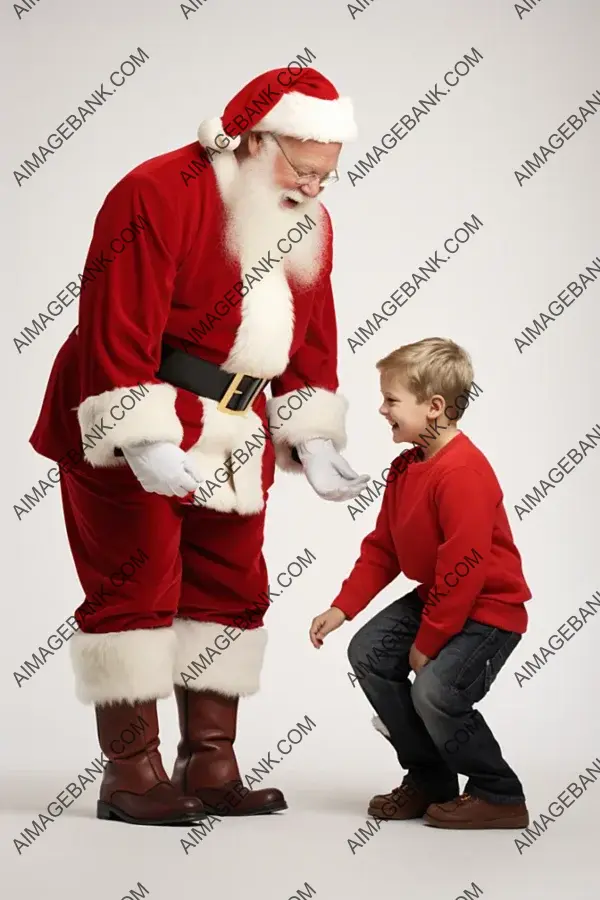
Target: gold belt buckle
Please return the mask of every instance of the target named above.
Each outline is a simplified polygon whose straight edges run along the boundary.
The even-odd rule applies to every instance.
[[[254,400],[258,394],[264,387],[268,383],[268,379],[259,379],[258,384],[254,391],[251,395],[245,408],[246,409],[238,410],[228,408],[228,404],[235,394],[243,394],[238,388],[244,377],[255,378],[247,373],[236,373],[222,398],[217,405],[217,410],[231,415],[246,416],[248,411],[251,407]]]

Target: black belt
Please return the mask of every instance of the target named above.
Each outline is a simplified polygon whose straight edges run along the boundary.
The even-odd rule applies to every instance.
[[[217,365],[163,343],[162,347],[161,364],[156,376],[161,380],[200,396],[217,401],[219,411],[236,415],[245,415],[259,393],[263,391],[271,379],[261,379],[242,373],[229,374]]]

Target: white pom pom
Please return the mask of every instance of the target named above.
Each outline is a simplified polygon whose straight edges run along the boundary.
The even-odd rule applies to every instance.
[[[227,135],[224,130],[222,121],[220,117],[204,120],[198,128],[197,135],[199,141],[203,147],[221,151],[226,150],[232,151],[236,149],[240,146],[241,140],[240,136],[232,138]]]

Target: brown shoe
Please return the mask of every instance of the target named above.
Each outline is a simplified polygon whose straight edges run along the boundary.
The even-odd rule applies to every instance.
[[[450,802],[439,804],[432,804],[428,807],[424,820],[425,824],[439,828],[456,829],[475,829],[526,828],[529,824],[529,814],[525,803],[511,804],[497,804],[491,803],[481,798],[464,793]]]
[[[126,703],[95,707],[99,742],[104,756],[109,760],[104,771],[97,808],[98,819],[117,820],[131,824],[161,826],[194,824],[207,817],[207,813],[198,799],[185,796],[171,783],[164,769],[159,751],[159,736],[156,700],[131,704]]]
[[[388,794],[376,795],[369,801],[368,814],[379,819],[408,820],[423,817],[431,801],[419,790],[405,782]]]
[[[241,816],[271,813],[287,809],[287,804],[281,791],[274,789],[250,790],[243,785],[233,747],[236,735],[238,698],[225,696],[211,691],[193,691],[175,685],[181,736],[172,779],[182,792],[199,798],[210,814],[218,816]]]

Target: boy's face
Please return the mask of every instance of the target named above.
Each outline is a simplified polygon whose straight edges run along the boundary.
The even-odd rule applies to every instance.
[[[378,410],[390,424],[394,443],[419,443],[419,434],[426,432],[429,423],[428,416],[433,419],[438,415],[437,408],[440,403],[434,402],[437,398],[419,404],[414,394],[409,391],[400,378],[386,373],[380,373],[380,386],[384,401]]]

